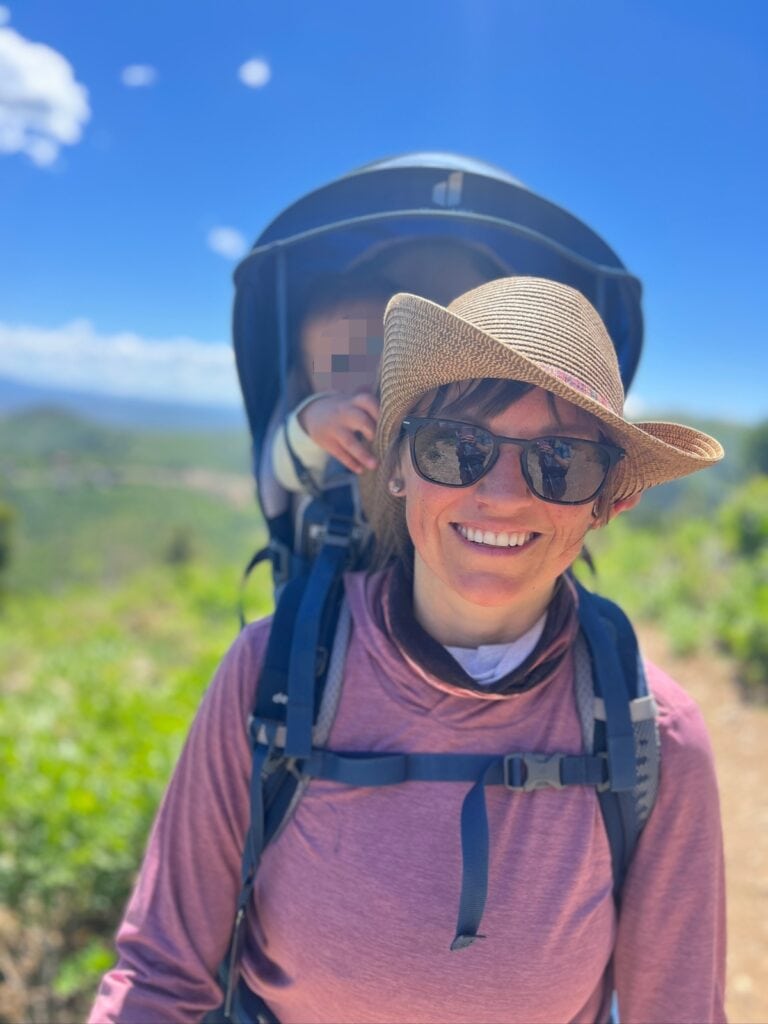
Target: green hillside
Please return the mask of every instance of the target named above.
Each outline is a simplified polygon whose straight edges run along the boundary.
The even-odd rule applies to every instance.
[[[194,559],[225,566],[243,563],[264,536],[248,466],[248,440],[240,434],[193,435],[126,431],[93,424],[67,413],[45,409],[0,419],[0,498],[14,510],[11,558],[5,583],[10,590],[58,589],[73,582],[112,584],[141,568],[153,564]]]

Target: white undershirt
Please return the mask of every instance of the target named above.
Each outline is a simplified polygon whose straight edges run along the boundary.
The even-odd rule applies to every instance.
[[[476,648],[455,647],[446,645],[446,649],[465,671],[478,685],[485,686],[491,685],[518,667],[531,653],[541,637],[546,620],[546,612],[529,630],[516,640],[508,643],[480,645]]]

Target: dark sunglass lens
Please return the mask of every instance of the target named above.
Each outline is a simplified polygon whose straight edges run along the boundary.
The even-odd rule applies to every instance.
[[[414,451],[416,467],[421,474],[433,482],[453,486],[470,485],[482,476],[492,456],[493,444],[491,436],[484,430],[463,424],[437,421],[420,427],[415,437]]]
[[[526,451],[526,466],[535,492],[543,499],[558,502],[578,502],[587,501],[596,494],[604,481],[610,466],[610,456],[608,450],[600,445],[580,440],[553,437],[537,439]]]

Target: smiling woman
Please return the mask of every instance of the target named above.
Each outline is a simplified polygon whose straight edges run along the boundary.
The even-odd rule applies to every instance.
[[[241,891],[240,979],[229,1019],[271,1022],[608,1022],[615,990],[623,1022],[724,1021],[724,914],[722,845],[713,759],[700,713],[683,691],[653,664],[639,665],[632,629],[618,610],[575,584],[569,572],[587,534],[636,503],[643,489],[711,465],[723,455],[717,441],[686,426],[625,421],[618,365],[604,325],[582,294],[554,282],[520,276],[485,284],[443,307],[412,295],[396,295],[386,310],[377,447],[380,468],[368,478],[366,502],[377,540],[378,569],[345,577],[348,641],[334,667],[338,702],[330,731],[294,752],[290,680],[286,733],[271,728],[269,717],[250,719],[271,626],[268,619],[245,630],[220,668],[194,725],[155,825],[145,863],[118,937],[120,962],[104,979],[91,1021],[198,1021],[221,1001],[215,974],[230,941],[232,913]],[[248,728],[267,777],[283,747],[301,795],[240,890],[241,850],[265,826],[257,772],[251,793]]]
[[[590,449],[598,435],[597,423],[590,415],[535,387],[492,418],[482,417],[484,431],[465,423],[453,444],[459,480],[441,464],[438,471],[420,457],[425,432],[432,439],[438,429],[441,448],[451,447],[450,435],[458,433],[448,420],[405,420],[406,430],[413,425],[409,457],[401,455],[400,471],[403,484],[397,491],[406,501],[407,529],[414,548],[414,596],[417,613],[438,641],[466,646],[513,641],[542,617],[552,597],[556,582],[578,555],[587,532],[595,525],[593,502],[605,481],[611,464],[607,455],[599,481],[595,479]],[[534,492],[529,460],[539,461],[567,439],[563,435],[582,435],[568,439],[571,451],[570,466],[560,467],[562,486],[573,493],[568,501],[542,495],[553,491],[544,471],[540,481],[543,493]],[[493,432],[517,438],[526,433],[537,449],[499,445],[499,456],[486,440]],[[475,459],[471,480],[461,481],[461,468]],[[451,404],[467,411],[472,407],[470,397]],[[609,513],[613,515],[634,501],[628,499]],[[486,452],[486,466],[476,466]]]

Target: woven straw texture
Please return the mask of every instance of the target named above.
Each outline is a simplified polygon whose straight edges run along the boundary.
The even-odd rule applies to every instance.
[[[401,422],[422,395],[444,384],[480,378],[514,379],[534,384],[588,411],[605,425],[607,435],[628,453],[614,471],[613,500],[623,499],[647,488],[711,466],[723,457],[722,445],[707,434],[679,424],[660,422],[630,423],[623,418],[624,394],[613,344],[597,312],[580,292],[560,283],[533,277],[514,277],[495,280],[462,295],[445,308],[420,297],[403,293],[393,296],[384,317],[385,342],[381,370],[381,411],[376,440],[376,451],[381,459],[399,433]],[[362,489],[374,523],[403,513],[395,511],[400,502],[387,495],[382,472],[378,478],[365,481]]]

